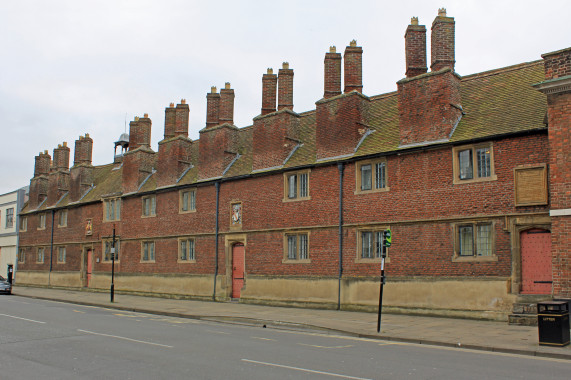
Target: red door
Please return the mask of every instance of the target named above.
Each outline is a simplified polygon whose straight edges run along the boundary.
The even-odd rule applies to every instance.
[[[521,232],[521,249],[522,271],[522,294],[552,294],[552,274],[551,251],[551,236],[550,231],[537,229]]]
[[[240,293],[244,283],[244,253],[245,249],[243,244],[238,243],[233,246],[232,253],[232,298],[240,298]]]
[[[87,250],[87,256],[86,275],[86,287],[89,287],[89,285],[91,277],[93,261],[93,253],[91,249],[89,250]]]

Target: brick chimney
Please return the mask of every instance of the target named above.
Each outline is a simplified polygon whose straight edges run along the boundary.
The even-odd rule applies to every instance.
[[[85,136],[79,136],[79,139],[75,141],[74,158],[74,166],[83,165],[91,165],[92,161],[92,149],[93,141],[90,137],[89,134],[85,134]]]
[[[181,99],[181,103],[176,105],[175,114],[175,128],[174,132],[175,136],[183,136],[188,137],[189,119],[189,105],[187,104],[185,99]],[[165,118],[167,117],[165,114]]]
[[[345,86],[344,91],[346,93],[355,90],[362,93],[362,55],[363,51],[361,47],[357,46],[356,40],[352,40],[349,46],[346,47],[344,54],[344,82]]]
[[[152,120],[148,118],[148,114],[144,114],[144,118],[135,117],[135,120],[130,122],[129,151],[124,154],[123,158],[122,181],[122,189],[123,193],[129,193],[137,191],[139,187],[142,183],[152,172],[155,161],[154,152],[150,147],[151,129]]]
[[[75,141],[74,160],[74,165],[70,170],[70,185],[69,194],[71,203],[79,201],[84,194],[90,189],[93,183],[92,149],[93,141],[89,136],[89,134],[85,134],[85,136],[79,136],[79,139]]]
[[[225,88],[220,90],[220,103],[219,120],[219,124],[228,124],[233,125],[234,123],[233,119],[234,109],[234,102],[235,94],[229,82],[225,82]]]
[[[54,206],[69,189],[69,164],[70,148],[68,147],[66,141],[62,144],[59,144],[57,148],[54,149],[53,154],[54,159],[52,163],[52,167],[49,175],[48,182],[47,205],[50,206]]]
[[[455,62],[455,22],[453,17],[447,17],[445,8],[439,8],[438,15],[433,22],[431,33],[431,71],[438,71],[446,67],[451,68],[454,72]]]
[[[293,69],[289,69],[289,63],[284,61],[282,67],[278,73],[278,111],[286,108],[292,110],[293,110],[293,80],[294,74]]]
[[[341,54],[336,52],[336,47],[331,45],[329,52],[325,54],[324,65],[324,93],[323,98],[329,98],[341,94]]]
[[[44,200],[47,196],[48,190],[48,178],[50,170],[51,157],[46,149],[43,153],[41,152],[35,158],[34,177],[30,180],[29,201],[29,205],[31,209],[36,209]]]
[[[418,17],[413,17],[405,33],[406,70],[406,77],[408,78],[423,74],[427,72],[426,49],[426,27],[423,25],[418,25]]]
[[[545,74],[545,81],[533,86],[547,96],[548,135],[549,149],[549,192],[551,227],[551,242],[553,281],[553,298],[571,299],[571,194],[569,190],[571,186],[571,151],[568,146],[571,139],[571,47],[559,51],[543,54]]]
[[[176,110],[174,104],[175,103],[170,103],[169,107],[165,108],[165,120],[164,135],[164,139],[168,139],[174,137],[175,135],[176,114]]]
[[[211,87],[211,92],[207,94],[207,107],[206,124],[206,128],[210,128],[219,124],[220,108],[220,94],[217,93],[217,88],[214,86]]]
[[[273,68],[268,68],[267,73],[263,75],[262,82],[263,87],[262,90],[262,104],[261,115],[265,115],[276,111],[276,94],[278,77],[273,72]]]
[[[142,118],[136,117],[135,116],[135,120],[130,122],[129,143],[129,152],[143,146],[150,148],[151,132],[151,120],[146,112]]]

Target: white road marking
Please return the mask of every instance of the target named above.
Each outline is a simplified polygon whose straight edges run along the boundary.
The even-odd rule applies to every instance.
[[[253,360],[245,359],[241,359],[242,361],[251,363],[283,368],[312,373],[320,374],[349,379],[362,380],[373,380],[366,378],[356,377],[328,372],[321,371],[302,368],[278,364],[274,363],[262,362]]]
[[[298,343],[300,345],[306,346],[320,348],[331,349],[348,348],[353,347],[353,345],[337,346],[326,346],[314,345],[310,344]]]
[[[73,309],[74,312],[79,313],[84,313],[82,314],[86,313],[84,311],[74,310]]]
[[[47,322],[33,320],[31,319],[24,318],[10,315],[4,314],[0,314],[0,316],[4,316],[17,319],[28,321],[41,324],[45,324]]]
[[[226,332],[222,331],[206,330],[206,331],[214,333],[227,335],[231,335],[231,333]]]
[[[130,338],[113,335],[100,333],[79,329],[76,330],[78,331],[90,334],[109,337],[125,340],[140,343],[158,346],[169,348],[173,348],[173,346],[166,345],[150,342],[132,339]]]
[[[268,341],[277,341],[274,339],[259,337],[253,337],[251,338],[256,339]]]

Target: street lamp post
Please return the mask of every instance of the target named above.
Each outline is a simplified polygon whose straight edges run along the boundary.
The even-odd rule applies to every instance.
[[[114,302],[114,274],[115,254],[115,246],[116,240],[115,227],[115,223],[113,226],[113,234],[111,251],[112,259],[112,276],[111,280],[110,297],[110,302]]]

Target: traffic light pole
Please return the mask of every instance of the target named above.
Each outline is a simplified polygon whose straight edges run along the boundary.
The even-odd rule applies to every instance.
[[[379,299],[378,315],[377,326],[377,331],[379,334],[381,327],[382,304],[383,296],[383,288],[386,281],[384,270],[386,254],[386,248],[390,247],[392,243],[392,238],[391,229],[383,231],[383,238],[381,251],[381,277]]]

